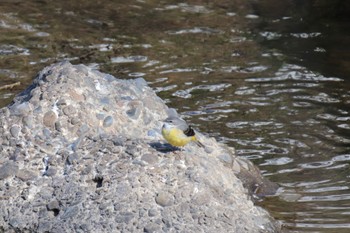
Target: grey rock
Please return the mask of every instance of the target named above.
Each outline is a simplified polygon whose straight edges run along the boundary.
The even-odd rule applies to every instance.
[[[38,229],[37,227],[38,232],[50,232],[50,231],[52,228],[53,222],[51,221],[41,221],[39,224]]]
[[[211,151],[190,144],[183,150],[175,152],[164,148],[160,129],[169,109],[147,84],[143,79],[131,80],[121,80],[81,65],[77,67],[65,62],[46,67],[34,80],[31,86],[15,98],[12,105],[4,108],[0,112],[0,217],[0,231],[9,232],[207,232],[279,232],[279,227],[266,211],[254,205],[247,193],[253,196],[273,193],[275,189],[272,182],[268,182],[250,162],[235,156],[235,152],[202,135],[200,139]]]
[[[23,103],[16,105],[11,109],[12,111],[11,110],[12,115],[16,115],[18,116],[22,115],[24,116],[29,114],[31,110],[30,106],[28,102],[23,102]]]
[[[126,114],[131,118],[136,120],[137,119],[138,119],[141,113],[142,103],[138,101],[131,101],[128,105],[128,110],[127,108]]]
[[[45,128],[43,130],[43,135],[47,138],[49,139],[51,136],[51,131],[49,129]]]
[[[63,108],[63,113],[68,116],[70,117],[72,116],[76,113],[76,109],[71,105],[69,105]]]
[[[163,207],[172,205],[174,201],[174,199],[172,195],[168,193],[164,192],[159,192],[161,193],[158,193],[155,199],[156,203],[161,206]]]
[[[153,208],[148,211],[148,215],[151,217],[157,216],[158,212],[156,209]]]
[[[56,121],[55,124],[55,129],[60,132],[62,132],[63,127],[61,123],[62,122]]]
[[[88,125],[84,124],[80,126],[77,132],[77,135],[80,136],[86,134],[90,129]]]
[[[34,121],[33,117],[31,116],[24,116],[22,120],[23,123],[26,127],[31,128],[33,127]]]
[[[77,125],[80,121],[79,118],[75,117],[74,116],[71,120],[71,124],[73,125]]]
[[[96,113],[96,118],[100,120],[103,120],[105,118],[105,114],[101,113]]]
[[[75,217],[79,212],[79,206],[71,206],[65,209],[63,214],[61,215],[61,219],[69,219]]]
[[[43,124],[47,127],[54,127],[55,121],[57,120],[57,116],[56,113],[50,110],[51,111],[46,112],[44,115],[43,120]]]
[[[233,163],[233,159],[231,154],[229,153],[222,153],[224,154],[220,154],[218,157],[224,164],[230,167],[232,167]]]
[[[23,181],[27,181],[32,180],[37,177],[37,174],[33,171],[25,169],[22,169],[17,172],[16,177]]]
[[[20,130],[20,127],[18,125],[14,125],[10,128],[10,132],[13,137],[17,138],[19,134]]]
[[[11,161],[7,161],[7,162],[2,165],[1,164],[0,171],[0,180],[16,175],[16,174],[18,170],[18,166],[15,162]]]
[[[113,117],[112,116],[108,116],[104,119],[103,124],[103,126],[106,127],[110,127],[113,123]]]
[[[56,176],[57,170],[57,169],[51,166],[46,170],[45,175],[47,176],[51,176],[52,178],[55,174]]]
[[[149,233],[151,233],[160,232],[161,230],[160,226],[154,223],[151,223],[147,224],[144,228],[144,232]]]
[[[148,163],[149,164],[154,164],[158,162],[158,156],[154,154],[144,154],[143,156],[142,154],[141,160],[142,160]]]
[[[59,202],[55,199],[51,201],[50,201],[47,206],[47,209],[50,210],[60,210]]]

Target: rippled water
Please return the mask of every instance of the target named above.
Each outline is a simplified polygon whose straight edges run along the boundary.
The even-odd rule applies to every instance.
[[[349,74],[346,46],[339,50],[340,44],[335,38],[348,38],[340,28],[344,23],[336,24],[332,21],[319,20],[323,26],[311,23],[305,11],[317,7],[295,1],[279,1],[267,0],[263,2],[249,1],[213,1],[209,3],[201,1],[182,3],[167,1],[156,3],[142,0],[125,3],[121,1],[27,1],[0,1],[0,105],[4,106],[9,103],[15,94],[22,90],[30,83],[33,76],[46,65],[62,60],[69,60],[73,63],[83,63],[122,78],[144,77],[169,106],[174,107],[199,130],[236,148],[238,155],[251,159],[269,179],[278,183],[281,187],[275,196],[267,197],[258,204],[267,208],[275,218],[281,220],[289,232],[350,232],[350,207],[349,172],[350,150],[350,83],[347,79]],[[339,34],[330,34],[330,28],[336,28]]]

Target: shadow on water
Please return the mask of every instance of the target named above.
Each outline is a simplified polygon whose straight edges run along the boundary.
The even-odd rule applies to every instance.
[[[302,1],[298,0],[282,1],[273,0],[259,1],[188,1],[184,4],[173,1],[50,1],[16,1],[0,1],[0,87],[20,82],[11,88],[0,88],[0,106],[6,106],[17,93],[29,86],[34,75],[45,66],[57,61],[68,60],[73,63],[83,63],[121,78],[143,77],[157,93],[169,106],[174,107],[190,122],[204,133],[235,147],[238,155],[251,159],[262,171],[264,175],[281,186],[277,195],[266,198],[259,204],[267,208],[274,217],[282,221],[286,229],[292,232],[349,232],[350,198],[349,168],[350,154],[350,125],[349,106],[350,102],[349,63],[349,4],[344,1],[328,1],[324,0]],[[165,144],[155,143],[151,147],[166,153],[174,149]]]

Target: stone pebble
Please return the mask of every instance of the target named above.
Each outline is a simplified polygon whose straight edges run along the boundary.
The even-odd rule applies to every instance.
[[[108,127],[112,126],[113,122],[113,117],[112,116],[108,116],[104,119],[103,123],[103,127]]]
[[[17,138],[19,134],[20,130],[20,127],[18,125],[14,125],[10,128],[10,132],[13,137]]]
[[[75,113],[76,115],[76,109],[71,105],[69,105],[63,108],[63,113],[68,116],[70,117],[74,115]]]
[[[33,171],[25,169],[22,169],[17,172],[16,177],[23,181],[27,181],[32,180],[38,176],[38,174],[37,174]]]
[[[11,161],[8,161],[1,165],[0,170],[0,180],[2,180],[8,177],[16,175],[17,171],[18,171],[18,166],[15,162]]]
[[[47,127],[54,127],[55,121],[57,120],[57,116],[56,113],[50,110],[51,111],[46,112],[44,115],[43,120],[43,124]]]
[[[141,160],[142,160],[148,163],[149,164],[154,164],[158,162],[158,156],[155,154],[144,154],[143,156],[142,154]]]
[[[174,200],[173,196],[171,194],[164,192],[159,192],[156,197],[155,200],[157,204],[163,207],[169,206],[173,204]]]

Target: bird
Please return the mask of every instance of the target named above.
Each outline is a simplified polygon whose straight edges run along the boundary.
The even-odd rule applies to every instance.
[[[204,147],[204,146],[197,138],[194,130],[184,120],[176,116],[170,116],[164,120],[164,123],[162,127],[162,134],[164,138],[167,142],[173,146],[178,147],[182,147],[189,143],[190,142],[194,142],[200,147]]]

